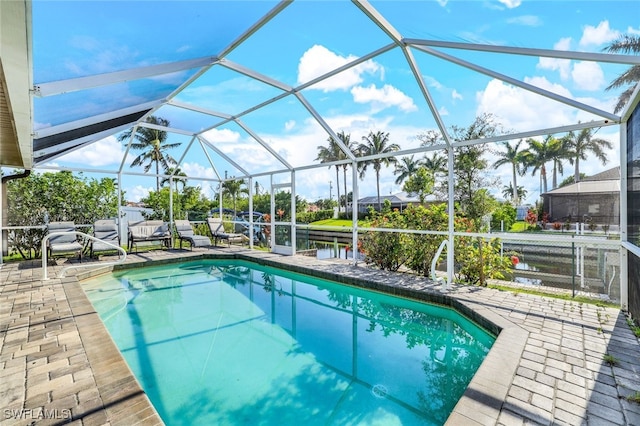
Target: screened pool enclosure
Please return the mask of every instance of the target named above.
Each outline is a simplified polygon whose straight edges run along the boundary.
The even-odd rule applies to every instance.
[[[4,177],[26,170],[50,171],[63,170],[113,178],[129,197],[154,187],[157,179],[168,179],[172,203],[177,181],[185,178],[197,183],[206,197],[222,199],[223,182],[242,179],[249,192],[271,193],[271,217],[270,250],[291,256],[299,249],[295,243],[309,228],[297,222],[296,197],[331,198],[333,189],[352,201],[339,210],[352,219],[350,228],[326,229],[349,233],[350,247],[358,247],[359,237],[368,232],[407,233],[440,236],[444,255],[439,268],[445,285],[454,281],[456,240],[471,237],[488,241],[498,237],[505,252],[518,251],[522,264],[550,257],[562,258],[559,269],[573,268],[572,279],[557,286],[593,292],[629,307],[631,287],[640,285],[627,266],[640,255],[636,240],[629,242],[628,227],[627,194],[632,197],[637,166],[631,159],[640,147],[637,86],[623,111],[614,113],[616,93],[610,92],[607,99],[579,92],[599,83],[594,78],[572,92],[542,76],[541,69],[559,71],[573,63],[573,71],[597,66],[605,76],[619,75],[631,66],[640,66],[640,56],[577,46],[538,44],[545,26],[505,27],[487,36],[465,32],[477,2],[295,1],[229,2],[66,2],[14,1],[0,3],[1,49],[1,161]],[[462,148],[490,144],[495,153],[504,143],[583,131],[590,128],[612,142],[621,167],[619,232],[585,233],[584,221],[574,219],[566,233],[461,232],[454,229],[456,153]],[[437,154],[446,159],[441,198],[448,214],[446,230],[359,227],[356,200],[380,192],[380,175],[373,179],[376,160]],[[165,132],[177,164],[169,171],[131,166],[138,130]],[[489,136],[461,138],[460,129],[486,113],[503,121]],[[400,149],[386,152],[364,152],[355,146],[375,132],[387,132]],[[640,11],[635,2],[586,2],[582,7],[603,10],[626,9],[631,29]],[[575,2],[555,2],[544,18],[551,22],[574,8]],[[332,139],[340,150],[336,157],[322,162],[317,149]],[[555,272],[531,268],[522,280],[534,283]],[[278,214],[274,200],[282,192],[291,198],[286,214]],[[396,189],[382,169],[384,195]],[[7,208],[3,201],[2,230],[9,231]],[[253,198],[249,197],[248,223],[254,226]],[[363,181],[360,174],[363,165],[370,165]],[[507,2],[496,2],[506,16]],[[516,22],[514,17],[501,17],[499,22]],[[251,248],[256,243],[254,232],[249,234]]]

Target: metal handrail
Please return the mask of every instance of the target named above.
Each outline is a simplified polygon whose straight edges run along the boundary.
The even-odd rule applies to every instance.
[[[43,280],[48,280],[47,268],[48,258],[46,243],[51,237],[59,235],[70,235],[68,234],[80,235],[91,240],[101,242],[117,250],[122,253],[122,257],[117,261],[103,262],[99,265],[91,264],[82,264],[64,267],[61,271],[60,277],[64,277],[68,269],[75,268],[84,268],[96,266],[100,267],[121,264],[125,262],[127,254],[125,250],[121,247],[111,243],[79,231],[66,231],[64,232],[54,232],[46,235],[42,241],[42,268]]]
[[[442,253],[443,249],[448,246],[448,240],[443,240],[435,254],[431,264],[431,276],[433,281],[437,282],[442,281],[443,285],[442,290],[448,290],[448,280],[443,278],[436,277],[436,270],[437,262]]]

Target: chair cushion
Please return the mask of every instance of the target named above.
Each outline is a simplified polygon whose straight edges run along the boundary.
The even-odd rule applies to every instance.
[[[47,233],[68,232],[75,232],[75,227],[73,222],[52,222],[47,225]],[[75,234],[70,234],[64,235],[59,235],[53,236],[49,238],[49,244],[56,244],[71,243],[76,242],[77,238]]]
[[[82,245],[76,241],[68,243],[58,243],[51,245],[50,249],[52,253],[62,253],[77,252],[82,250]]]
[[[117,249],[103,241],[94,241],[92,247],[93,252],[95,252],[117,250]],[[117,246],[119,245],[117,239],[114,241],[112,241],[113,245]]]
[[[211,245],[211,242],[209,238],[205,236],[199,235],[194,235],[190,237],[184,239],[187,240],[191,243],[192,246],[197,247],[207,246]]]

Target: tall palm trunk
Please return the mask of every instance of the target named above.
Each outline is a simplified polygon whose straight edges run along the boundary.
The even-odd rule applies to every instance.
[[[343,173],[344,193],[345,199],[344,206],[344,210],[346,216],[347,210],[348,199],[347,192],[347,165],[343,165]]]
[[[540,171],[541,177],[543,181],[543,192],[546,193],[547,191],[547,179],[546,166],[543,164],[541,167]]]
[[[513,188],[512,199],[514,203],[514,204],[518,204],[519,200],[518,201],[517,186],[517,178],[516,165],[512,163],[512,174]]]
[[[338,208],[338,213],[340,213],[340,194],[339,175],[339,165],[337,165],[335,166],[336,174],[336,182],[337,198],[338,204],[337,202]]]
[[[159,161],[156,160],[155,163],[156,170],[156,174],[157,192],[161,191],[160,190],[160,185],[159,168]]]
[[[574,183],[578,183],[580,180],[579,163],[580,159],[579,156],[576,156],[575,160],[574,179]]]

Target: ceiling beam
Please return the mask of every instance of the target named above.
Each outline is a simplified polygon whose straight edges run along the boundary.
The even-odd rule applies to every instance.
[[[439,47],[465,50],[482,51],[487,52],[550,58],[602,62],[622,64],[636,65],[640,64],[640,56],[636,55],[627,55],[604,53],[585,52],[532,48],[501,46],[468,43],[406,38],[402,41],[409,45]]]
[[[31,132],[32,128],[32,99],[30,93],[32,83],[32,54],[31,1],[23,0],[21,1],[0,1],[0,156],[0,165],[31,169],[33,165]]]

